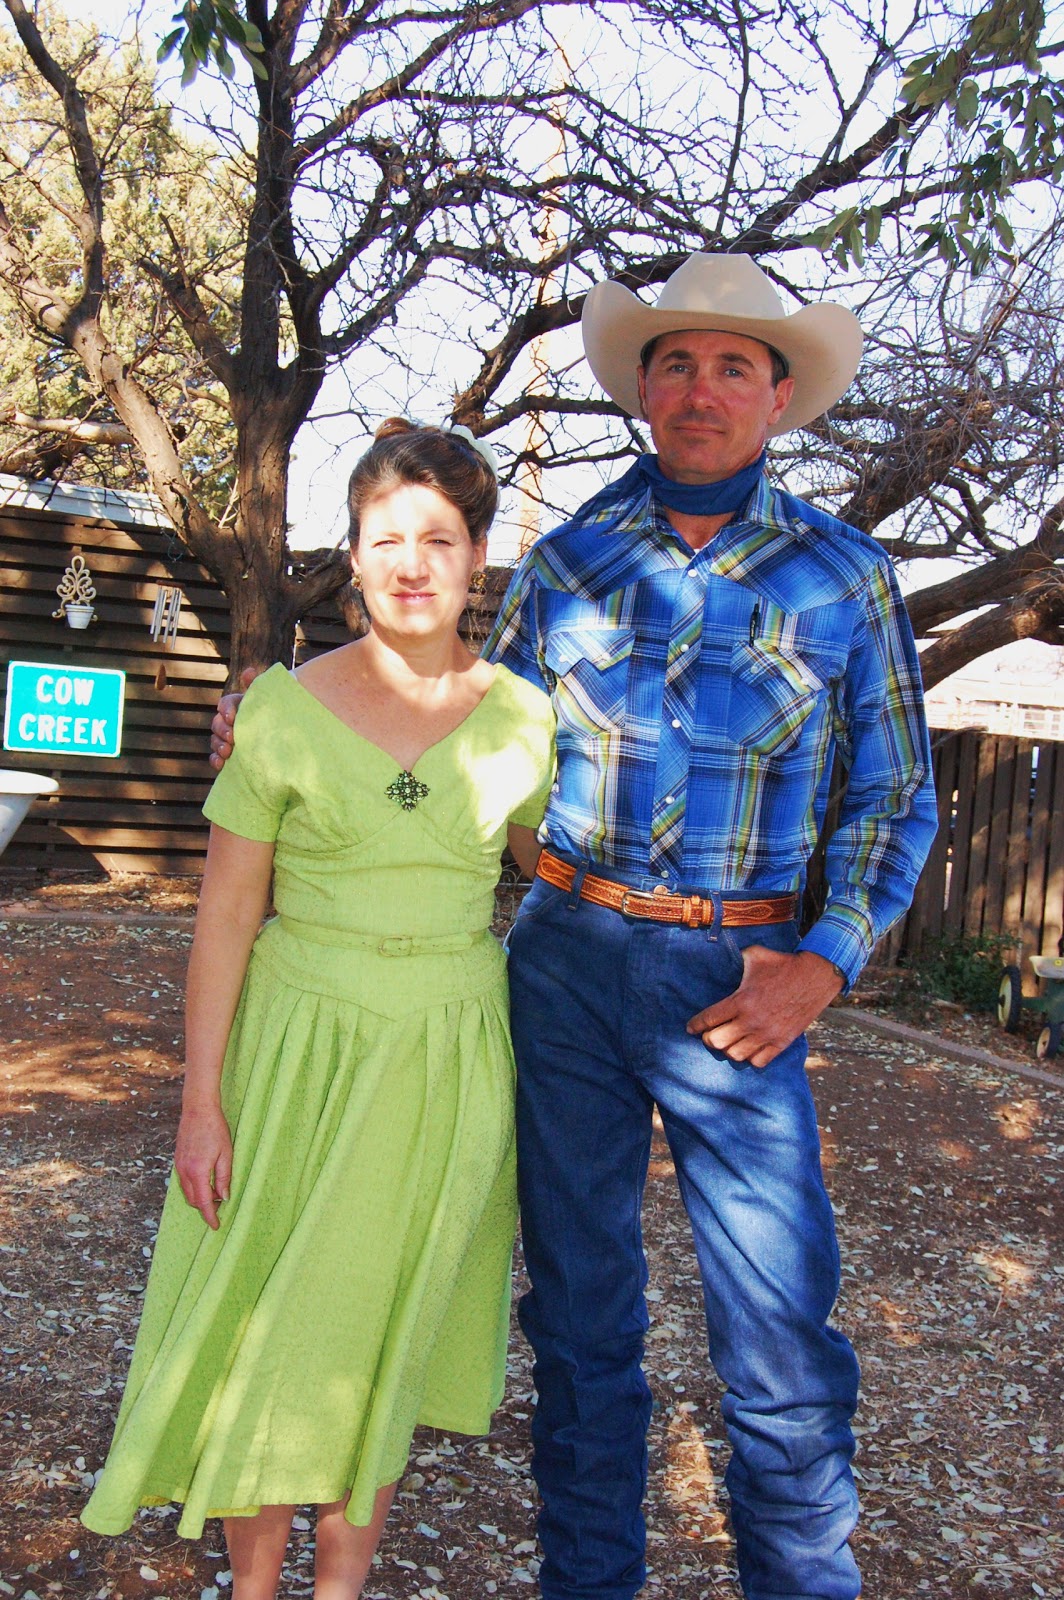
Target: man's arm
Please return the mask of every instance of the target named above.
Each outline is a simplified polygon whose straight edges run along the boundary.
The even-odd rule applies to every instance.
[[[869,581],[862,630],[855,639],[839,698],[838,745],[848,771],[847,787],[836,828],[827,843],[824,870],[828,893],[824,911],[802,939],[799,949],[819,954],[842,970],[848,987],[855,982],[877,942],[907,910],[939,823],[919,661],[909,621],[892,567],[885,560]]]
[[[490,661],[503,664],[511,671],[549,694],[553,685],[545,678],[538,652],[538,630],[536,624],[536,579],[532,553],[517,566],[498,611],[495,623],[482,651],[483,656]]]
[[[885,560],[870,577],[862,628],[854,639],[847,673],[841,688],[836,739],[849,771],[847,793],[824,859],[829,896],[823,912],[792,956],[754,945],[744,951],[744,976],[736,992],[691,1018],[687,1030],[733,1059],[762,1067],[804,1031],[841,990],[856,981],[876,942],[907,908],[939,823],[918,658],[909,622],[892,569]]]

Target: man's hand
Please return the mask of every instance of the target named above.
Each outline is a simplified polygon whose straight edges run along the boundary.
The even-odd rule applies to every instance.
[[[704,1043],[737,1062],[745,1062],[762,1069],[806,1029],[840,991],[844,983],[829,961],[812,952],[783,953],[753,944],[743,951],[744,975],[738,988],[731,995],[693,1016],[687,1024],[687,1032],[701,1035]]]
[[[243,694],[254,680],[266,668],[260,667],[249,667],[242,671],[239,678],[240,692],[231,692],[221,697],[211,725],[211,750],[209,758],[210,765],[216,770],[220,770],[234,749],[233,726]]]

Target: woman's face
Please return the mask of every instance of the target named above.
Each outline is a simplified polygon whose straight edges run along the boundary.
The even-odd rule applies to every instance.
[[[473,544],[464,519],[457,507],[437,490],[420,485],[405,484],[371,499],[361,511],[359,542],[352,553],[352,569],[361,573],[363,599],[377,629],[420,640],[454,633],[466,604],[473,571],[484,565],[485,543]]]

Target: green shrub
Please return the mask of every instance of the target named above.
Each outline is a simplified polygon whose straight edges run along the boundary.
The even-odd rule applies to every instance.
[[[1003,935],[974,935],[958,932],[927,939],[918,951],[907,958],[905,974],[906,987],[923,996],[951,1001],[971,1011],[995,1011],[1002,967],[1015,956],[1015,940]]]

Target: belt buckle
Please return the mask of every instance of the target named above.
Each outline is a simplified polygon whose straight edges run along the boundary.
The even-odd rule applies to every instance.
[[[378,948],[380,954],[384,956],[404,956],[412,953],[414,944],[414,936],[389,936],[381,939]]]
[[[655,919],[656,913],[653,904],[653,895],[641,890],[625,887],[622,892],[619,910],[621,915],[627,915],[636,919],[645,918]],[[634,909],[629,907],[628,902],[630,898],[640,903],[638,908]],[[663,891],[664,895],[669,892]]]

